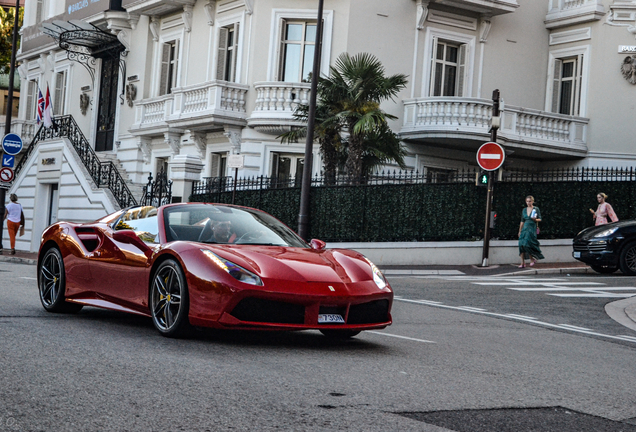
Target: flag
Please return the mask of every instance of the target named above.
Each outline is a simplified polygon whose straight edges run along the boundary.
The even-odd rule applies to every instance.
[[[47,83],[46,97],[45,101],[45,105],[43,113],[43,121],[45,128],[49,128],[53,125],[52,120],[52,107],[49,89],[49,87]]]
[[[43,115],[45,107],[45,101],[43,96],[41,90],[38,89],[38,94],[39,92],[37,103],[37,122],[38,126],[42,121],[43,119]]]

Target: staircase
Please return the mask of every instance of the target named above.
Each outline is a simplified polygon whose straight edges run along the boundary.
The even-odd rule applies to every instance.
[[[126,170],[121,163],[115,153],[107,152],[98,152],[96,154],[99,159],[102,163],[107,162],[112,162],[123,179],[131,193],[137,200],[139,203],[143,195],[144,189],[146,185],[141,183],[135,183],[130,179]]]

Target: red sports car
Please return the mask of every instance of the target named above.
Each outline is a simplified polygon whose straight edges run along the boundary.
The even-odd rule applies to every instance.
[[[119,211],[94,222],[82,224],[58,222],[46,229],[42,236],[38,262],[38,283],[41,302],[46,310],[52,312],[76,312],[86,305],[150,316],[160,334],[171,337],[181,336],[192,326],[223,328],[289,330],[317,329],[327,336],[345,338],[353,336],[363,330],[383,328],[391,324],[392,288],[376,266],[359,253],[344,249],[325,249],[325,243],[319,240],[306,243],[288,227],[267,213],[250,208],[219,204],[188,203],[167,205],[162,207],[138,206]]]

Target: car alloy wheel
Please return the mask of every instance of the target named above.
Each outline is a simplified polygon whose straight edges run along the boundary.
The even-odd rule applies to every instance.
[[[636,242],[631,242],[625,246],[621,253],[620,258],[620,268],[621,272],[627,275],[636,275]]]
[[[154,274],[152,281],[151,292],[151,311],[154,325],[162,335],[170,337],[177,337],[182,336],[189,327],[188,314],[188,294],[184,274],[177,262],[171,260],[167,260],[161,264]]]
[[[79,304],[66,302],[64,294],[66,280],[63,260],[61,254],[57,248],[53,247],[46,252],[39,266],[38,277],[38,283],[41,303],[46,310],[50,312],[59,312],[72,313],[80,311],[83,306]]]

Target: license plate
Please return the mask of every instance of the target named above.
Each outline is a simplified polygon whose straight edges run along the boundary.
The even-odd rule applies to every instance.
[[[318,323],[345,323],[344,318],[339,314],[319,314],[318,317]]]
[[[573,257],[576,258],[580,258],[581,256],[581,252],[573,252]]]

